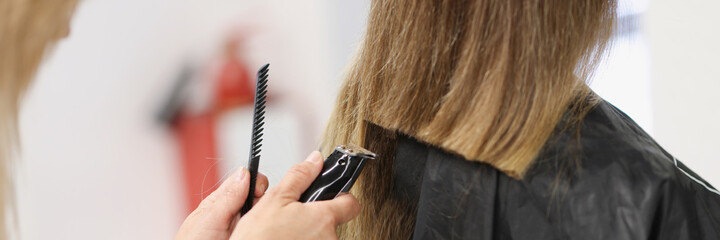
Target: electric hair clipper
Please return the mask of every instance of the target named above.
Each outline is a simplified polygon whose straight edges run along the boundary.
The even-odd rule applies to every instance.
[[[366,162],[370,159],[376,159],[377,155],[361,147],[351,144],[338,146],[324,161],[323,168],[319,176],[313,182],[310,186],[301,196],[299,202],[310,202],[324,200],[329,200],[335,198],[339,193],[348,192],[360,174]]]

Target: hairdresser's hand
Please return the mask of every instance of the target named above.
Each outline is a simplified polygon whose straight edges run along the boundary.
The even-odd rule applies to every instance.
[[[204,199],[199,205],[184,221],[175,237],[176,240],[192,239],[193,240],[215,240],[219,239],[228,240],[232,232],[237,221],[237,214],[247,198],[250,179],[248,169],[241,168],[227,179],[213,192]],[[254,202],[257,203],[263,196],[268,185],[268,180],[266,176],[262,174],[258,174],[254,196],[255,196]]]
[[[232,239],[337,239],[336,232],[337,226],[350,220],[359,214],[360,208],[356,199],[351,194],[344,194],[331,200],[306,203],[298,202],[300,195],[306,190],[321,171],[323,163],[319,152],[312,152],[305,161],[292,167],[287,174],[277,186],[269,190],[261,200],[244,216],[240,220],[230,238]]]

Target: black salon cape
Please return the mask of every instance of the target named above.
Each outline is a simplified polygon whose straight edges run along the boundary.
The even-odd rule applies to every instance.
[[[578,167],[567,166],[568,159],[563,149],[570,144],[571,132],[555,134],[553,144],[547,144],[541,154],[522,181],[513,179],[487,164],[468,161],[403,135],[398,138],[394,168],[394,197],[416,204],[412,210],[416,217],[413,239],[614,239],[664,239],[681,240],[720,239],[720,196],[714,188],[665,151],[633,121],[618,109],[603,101],[584,118],[581,133],[582,159]]]

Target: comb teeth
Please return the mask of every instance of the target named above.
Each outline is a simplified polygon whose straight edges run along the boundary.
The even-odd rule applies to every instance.
[[[257,130],[263,126],[264,124],[264,122],[259,123],[257,126],[256,125],[253,129],[253,132]]]
[[[263,133],[264,128],[261,127],[264,125],[265,113],[265,108],[269,67],[269,64],[265,64],[258,72],[257,77],[257,82],[255,96],[255,100],[253,124],[253,129],[251,146],[250,157],[252,158],[256,158],[259,156]]]
[[[264,119],[268,77],[269,64],[266,64],[261,67],[257,74],[257,81],[255,94],[254,111],[251,143],[250,156],[248,163],[248,170],[250,174],[250,183],[247,197],[244,204],[241,209],[241,215],[247,213],[252,207],[254,199],[255,186],[257,181],[257,174],[260,157],[259,154],[261,150],[262,142]]]

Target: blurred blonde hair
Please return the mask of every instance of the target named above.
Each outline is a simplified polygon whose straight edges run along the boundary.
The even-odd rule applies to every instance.
[[[69,31],[69,20],[77,4],[77,0],[0,0],[0,239],[6,239],[8,234],[8,226],[7,215],[8,211],[14,212],[12,184],[12,160],[17,153],[18,141],[18,118],[19,104],[24,93],[31,81],[47,49],[59,39],[67,35]]]
[[[470,160],[487,163],[515,179],[522,178],[564,114],[570,109],[570,120],[579,121],[595,103],[586,82],[605,50],[615,22],[615,0],[557,0],[535,1],[503,0],[456,0],[434,1],[398,0],[373,0],[365,39],[340,91],[334,111],[327,126],[321,147],[326,155],[337,145],[348,143],[358,144],[378,153],[381,157],[369,162],[352,191],[364,207],[358,218],[341,227],[341,236],[348,239],[407,239],[412,235],[414,217],[406,204],[392,197],[392,166],[395,133],[400,132]]]

